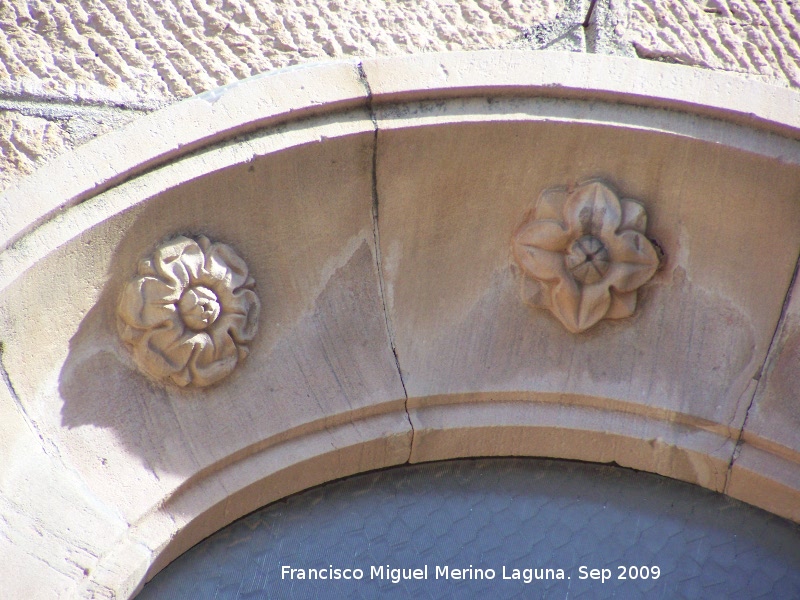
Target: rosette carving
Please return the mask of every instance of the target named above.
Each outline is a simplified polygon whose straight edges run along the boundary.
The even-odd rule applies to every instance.
[[[534,290],[528,299],[530,303],[550,310],[571,333],[586,331],[602,319],[620,319],[632,315],[636,309],[637,289],[653,276],[660,262],[659,255],[645,234],[647,218],[643,206],[633,200],[621,199],[601,181],[590,181],[571,190],[559,189],[544,191],[538,201],[536,207],[514,234],[512,245],[513,255],[518,265],[533,284]]]
[[[121,338],[132,350],[134,361],[141,370],[156,380],[184,386],[202,387],[216,383],[232,372],[240,360],[247,356],[249,343],[256,333],[260,308],[260,303],[254,291],[254,282],[245,263],[230,246],[220,243],[211,243],[204,235],[195,239],[179,236],[159,246],[151,256],[140,261],[137,275],[125,286],[118,307],[118,328]]]

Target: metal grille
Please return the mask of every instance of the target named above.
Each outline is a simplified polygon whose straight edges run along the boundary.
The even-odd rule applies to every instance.
[[[661,477],[608,466],[530,459],[476,459],[408,466],[361,475],[316,488],[273,504],[240,520],[195,546],[147,584],[136,600],[305,598],[491,598],[760,598],[779,599],[800,598],[800,527],[762,511],[697,487]],[[282,579],[283,565],[302,569],[359,568],[365,572],[361,581]],[[428,565],[428,580],[371,579],[371,566],[412,569]],[[436,566],[453,568],[494,569],[495,579],[436,579]],[[506,576],[525,569],[563,569],[565,579],[525,579],[503,579],[503,566]],[[618,579],[622,568],[633,567],[637,570],[626,569],[629,579]],[[658,567],[661,575],[654,579],[652,567]]]

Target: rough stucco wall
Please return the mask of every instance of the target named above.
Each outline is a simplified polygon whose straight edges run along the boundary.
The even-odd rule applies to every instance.
[[[624,37],[633,44],[640,57],[666,60],[677,63],[758,76],[773,84],[800,86],[800,0],[632,0],[629,25]]]
[[[68,142],[68,136],[61,125],[42,118],[33,117],[11,112],[0,113],[0,189],[7,186],[17,174],[31,172],[41,160],[63,151]]]
[[[590,0],[429,0],[403,3],[387,0],[7,0],[0,2],[0,191],[52,156],[150,110],[245,77],[304,62],[343,57],[511,47],[556,49],[621,54],[729,71],[761,78],[773,84],[800,86],[800,0],[598,0],[590,28],[581,27]],[[97,115],[97,106],[106,107],[104,115]]]
[[[556,16],[565,0],[520,0],[504,3],[476,0],[400,3],[390,0],[234,0],[214,1],[168,0],[156,2],[145,0],[13,0],[0,11],[5,40],[0,49],[4,71],[0,86],[6,92],[44,94],[60,98],[79,98],[153,106],[174,99],[187,97],[249,76],[311,60],[348,56],[364,56],[497,47],[519,36],[521,28]]]

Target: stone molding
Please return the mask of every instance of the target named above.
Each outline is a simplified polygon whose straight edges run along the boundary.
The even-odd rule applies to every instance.
[[[788,424],[797,418],[791,376],[795,312],[782,306],[800,251],[799,184],[800,94],[717,73],[609,57],[508,52],[433,55],[327,64],[257,78],[169,107],[60,158],[0,198],[0,309],[3,331],[0,437],[9,471],[0,482],[12,546],[0,546],[5,568],[32,574],[18,583],[24,598],[35,580],[42,597],[132,597],[145,580],[200,539],[264,504],[337,477],[397,464],[469,456],[529,455],[608,462],[674,477],[734,496],[800,522],[800,446]],[[159,386],[137,372],[116,333],[116,312],[132,273],[157,241],[180,231],[200,231],[236,246],[270,311],[237,374],[207,388]],[[599,176],[621,194],[646,201],[651,236],[664,246],[666,263],[640,291],[635,314],[619,323],[599,322],[576,337],[545,313],[520,306],[509,242],[533,194],[588,176]],[[634,232],[645,228],[635,205],[625,205]],[[53,521],[54,503],[78,508]]]
[[[255,281],[249,276],[247,266],[229,245],[210,242],[206,236],[200,236],[195,240],[182,235],[160,245],[151,256],[140,261],[137,275],[125,286],[118,308],[118,327],[122,340],[131,347],[136,365],[155,380],[180,386],[204,387],[216,383],[229,375],[249,352],[248,346],[257,331],[260,303],[254,291]]]
[[[637,289],[652,278],[659,264],[657,252],[645,235],[647,218],[643,205],[629,199],[619,199],[610,187],[599,181],[589,181],[572,190],[564,189],[544,190],[535,208],[513,236],[513,251],[516,261],[526,276],[536,282],[536,287],[527,298],[528,303],[550,310],[571,333],[578,333],[589,329],[602,319],[622,319],[632,316],[636,307]]]

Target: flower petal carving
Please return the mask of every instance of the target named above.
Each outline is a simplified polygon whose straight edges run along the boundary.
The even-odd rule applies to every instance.
[[[520,242],[528,248],[535,248],[552,251],[562,252],[566,249],[570,239],[570,233],[560,221],[542,219],[528,222],[520,230],[517,235]]]
[[[635,310],[637,298],[636,290],[652,278],[661,260],[645,233],[647,218],[644,207],[636,201],[626,199],[620,200],[612,189],[601,181],[592,180],[571,190],[561,188],[543,192],[535,210],[527,216],[514,235],[512,243],[512,253],[523,274],[538,285],[537,293],[531,296],[536,305],[549,309],[570,332],[577,333],[588,329],[604,318],[615,319],[630,317]]]
[[[118,306],[118,329],[122,340],[131,348],[134,361],[141,370],[155,380],[180,386],[203,387],[216,383],[231,373],[249,351],[247,345],[254,337],[257,330],[260,302],[254,290],[255,283],[246,264],[231,247],[221,243],[213,243],[202,235],[196,239],[179,236],[158,247],[151,256],[140,261],[136,275],[124,288]]]

